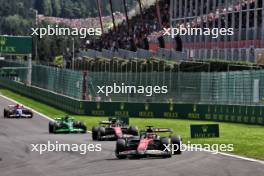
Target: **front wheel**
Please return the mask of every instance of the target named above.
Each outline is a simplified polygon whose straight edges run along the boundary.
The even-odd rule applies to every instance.
[[[93,127],[92,130],[92,138],[93,140],[97,140],[98,139],[97,136],[98,138],[98,133],[99,127]]]
[[[33,118],[33,112],[28,113],[30,114],[29,118]]]
[[[54,127],[54,123],[53,122],[49,122],[49,133],[53,133]]]
[[[7,111],[8,110],[4,109],[4,118],[8,117],[7,116]]]
[[[160,139],[160,146],[161,144],[160,149],[162,151],[168,150],[167,149],[167,147],[170,143],[169,138],[165,137],[164,137]],[[167,153],[168,154],[161,156],[164,158],[170,158],[172,155],[172,151],[166,151]]]
[[[123,139],[118,139],[116,143],[116,147],[115,154],[118,159],[125,159],[128,157],[125,155],[120,155],[120,151],[121,152],[125,151],[126,145],[126,141]]]
[[[87,129],[86,125],[82,122],[80,122],[80,127],[83,131],[80,133],[86,133]]]

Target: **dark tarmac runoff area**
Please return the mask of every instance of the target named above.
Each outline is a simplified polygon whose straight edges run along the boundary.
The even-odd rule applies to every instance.
[[[0,162],[0,176],[117,176],[206,176],[264,176],[264,164],[256,162],[248,161],[241,159],[217,154],[215,155],[208,152],[183,152],[183,154],[174,156],[168,159],[152,159],[154,158],[136,160],[132,159],[120,160],[116,159],[114,152],[115,146],[115,142],[93,142],[90,133],[84,134],[49,134],[48,129],[48,124],[49,120],[35,113],[33,119],[8,119],[3,117],[3,109],[10,104],[15,104],[10,101],[0,97]],[[32,144],[47,144],[49,141],[53,142],[57,141],[61,144],[96,144],[101,143],[101,151],[90,151],[83,155],[78,152],[63,152],[57,151],[40,153],[32,150]]]

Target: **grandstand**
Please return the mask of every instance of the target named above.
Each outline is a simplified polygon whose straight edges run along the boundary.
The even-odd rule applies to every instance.
[[[171,23],[173,27],[185,26],[198,27],[205,28],[203,27],[216,28],[234,28],[234,35],[230,36],[225,36],[214,39],[210,36],[188,36],[182,37],[183,47],[189,52],[193,52],[193,57],[201,59],[212,59],[210,58],[229,60],[255,61],[255,49],[264,47],[264,5],[263,0],[171,0]]]
[[[87,48],[100,50],[104,49],[113,51],[117,51],[119,48],[136,52],[139,49],[150,50],[156,52],[160,55],[163,48],[172,49],[179,51],[184,51],[185,55],[184,59],[191,58],[201,60],[208,60],[212,59],[221,60],[254,62],[260,64],[264,64],[264,53],[262,48],[264,47],[264,34],[263,30],[264,26],[264,5],[263,0],[174,0],[160,0],[148,8],[143,10],[142,14],[138,14],[132,17],[128,22],[124,21],[115,30],[113,29],[108,33],[104,34],[101,39],[91,43]],[[170,26],[174,28],[184,27],[201,28],[232,28],[235,34],[231,36],[220,36],[216,38],[212,38],[212,36],[198,35],[189,35],[177,37],[173,40],[170,36],[162,37],[162,29]],[[145,50],[145,56],[149,54]]]

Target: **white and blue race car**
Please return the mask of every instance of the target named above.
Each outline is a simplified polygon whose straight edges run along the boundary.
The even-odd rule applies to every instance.
[[[10,105],[6,108],[4,108],[4,118],[32,118],[33,116],[33,112],[30,110],[21,105],[17,104],[18,105]]]

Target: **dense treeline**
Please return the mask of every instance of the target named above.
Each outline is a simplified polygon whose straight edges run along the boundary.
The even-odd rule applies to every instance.
[[[0,17],[13,15],[18,14],[24,17],[30,17],[30,8],[38,10],[40,14],[43,14],[47,16],[53,16],[67,18],[77,18],[94,17],[98,15],[97,9],[96,0],[7,0],[0,0]],[[109,0],[101,0],[102,11],[103,15],[110,15],[110,7]],[[123,0],[113,0],[113,7],[114,11],[118,11],[123,12]],[[137,2],[136,0],[126,0],[127,2],[128,9],[134,6]]]
[[[97,7],[96,0],[77,0],[79,1],[73,0],[37,0],[35,4],[35,8],[39,10],[40,13],[49,16],[55,16],[71,18],[83,18],[89,16],[97,16]],[[101,0],[102,7],[102,11],[103,15],[109,15],[110,13],[110,7],[109,0]],[[116,11],[123,11],[123,7],[122,0],[113,0],[113,9]],[[127,0],[127,4],[129,8],[130,7],[137,1],[133,0]]]
[[[0,0],[0,34],[15,35],[28,35],[32,32],[31,29],[35,24],[35,13],[34,9],[38,10],[39,14],[43,14],[46,16],[53,16],[65,18],[78,18],[93,17],[98,16],[96,0]],[[72,38],[68,37],[56,37],[46,37],[43,39],[39,40],[38,51],[40,59],[48,61],[52,60],[55,56],[60,55],[70,55],[69,50],[72,44]],[[104,16],[110,14],[110,7],[109,0],[101,0],[102,8],[102,12]],[[114,11],[118,11],[123,12],[123,0],[113,0],[113,5]],[[127,0],[127,5],[129,10],[137,1],[135,0]],[[76,39],[76,47],[78,47],[78,44],[82,41]],[[39,27],[43,26],[48,24],[39,24],[38,28]]]

